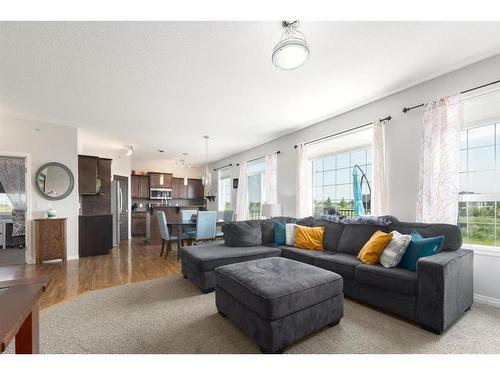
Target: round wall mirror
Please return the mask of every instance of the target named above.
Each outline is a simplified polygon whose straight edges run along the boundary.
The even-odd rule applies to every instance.
[[[40,194],[45,198],[49,200],[59,200],[65,198],[72,192],[74,185],[74,176],[68,167],[60,163],[55,162],[51,162],[43,165],[39,168],[36,174],[35,184]]]

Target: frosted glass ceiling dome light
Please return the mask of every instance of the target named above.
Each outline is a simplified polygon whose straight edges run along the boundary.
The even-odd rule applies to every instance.
[[[285,30],[282,35],[280,42],[274,47],[272,55],[272,62],[277,67],[284,70],[293,70],[303,65],[308,58],[310,53],[308,44],[306,42],[304,34],[297,30],[299,23],[298,21],[289,22],[287,21],[282,21],[282,26]]]

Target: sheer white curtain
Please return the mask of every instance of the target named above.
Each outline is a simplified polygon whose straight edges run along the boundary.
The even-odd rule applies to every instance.
[[[264,197],[263,202],[270,204],[274,204],[278,203],[277,186],[277,162],[278,156],[275,152],[274,154],[266,156],[265,161],[264,184]]]
[[[418,181],[417,186],[417,199],[416,216],[418,221],[425,222],[434,222],[456,224],[458,212],[459,155],[460,143],[460,128],[462,120],[462,109],[460,96],[456,95],[438,100],[425,105],[422,118],[423,134],[421,144],[421,150]]]
[[[246,220],[247,218],[249,208],[248,206],[247,171],[247,162],[241,162],[239,168],[239,176],[237,193],[236,206],[236,220],[241,221]]]
[[[307,146],[303,143],[299,143],[297,149],[297,181],[296,204],[296,217],[299,218],[307,217],[312,215],[312,196],[311,192],[312,188],[312,176],[311,163],[308,158]]]
[[[0,181],[8,198],[15,210],[26,210],[25,180],[25,174],[24,161],[23,159],[9,158],[0,158]]]
[[[386,126],[385,121],[381,121],[377,118],[373,124],[373,166],[372,164],[373,172],[371,202],[371,213],[375,216],[380,216],[388,213],[387,210],[387,206],[388,202],[386,185],[387,181],[386,172],[385,137],[385,128]]]

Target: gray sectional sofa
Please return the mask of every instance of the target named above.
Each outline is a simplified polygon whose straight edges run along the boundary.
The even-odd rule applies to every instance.
[[[324,251],[303,250],[288,246],[274,246],[274,223],[270,220],[239,222],[228,224],[223,228],[228,243],[234,240],[235,228],[246,233],[248,244],[244,247],[236,247],[226,246],[224,240],[195,246],[181,248],[182,271],[184,276],[192,281],[204,292],[212,291],[215,286],[215,269],[219,266],[263,258],[280,256],[313,265],[339,274],[343,279],[343,291],[345,295],[416,322],[426,329],[440,334],[473,305],[473,251],[461,249],[462,238],[459,226],[444,224],[431,224],[400,222],[396,220],[386,225],[377,225],[335,222],[328,218],[309,218],[298,220],[291,218],[281,217],[272,219],[282,223],[295,222],[300,225],[325,227],[324,240]],[[407,235],[416,229],[423,237],[445,236],[445,241],[439,254],[419,259],[416,273],[403,268],[385,268],[380,265],[365,265],[356,258],[359,250],[378,229],[388,232],[394,230]],[[256,229],[256,223],[261,226],[260,235]]]

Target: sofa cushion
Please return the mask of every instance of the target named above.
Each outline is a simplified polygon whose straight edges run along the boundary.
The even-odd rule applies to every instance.
[[[226,245],[232,247],[236,247],[257,246],[262,244],[262,234],[261,225],[259,221],[236,221],[229,223],[225,224],[222,229],[224,234],[224,240]]]
[[[333,251],[337,251],[340,240],[344,227],[344,225],[338,222],[334,222],[321,218],[314,220],[314,226],[319,227],[324,227],[325,229],[323,239],[323,246],[324,250]]]
[[[225,245],[223,241],[210,242],[212,243],[193,246],[189,246],[181,248],[181,258],[183,263],[187,263],[191,267],[203,271],[213,271],[216,267],[229,264],[251,260],[281,255],[281,250],[277,248],[264,246],[240,247],[229,247]]]
[[[356,267],[355,274],[355,278],[357,282],[403,294],[412,296],[416,295],[417,283],[417,273],[399,267],[391,268],[386,268],[381,265],[369,265],[361,264]]]
[[[387,227],[367,225],[363,224],[348,224],[344,225],[337,251],[342,253],[346,253],[350,254],[357,255],[362,248],[369,240],[376,231],[379,230],[386,232],[389,231]]]
[[[262,220],[260,221],[261,231],[261,244],[264,245],[274,244],[274,237],[275,233],[274,226],[274,222],[271,220]]]
[[[335,254],[322,254],[317,257],[313,258],[313,265],[325,269],[329,270],[338,274],[345,278],[354,279],[356,266],[363,264],[354,255],[342,253]]]
[[[330,252],[324,252],[312,250],[301,249],[289,246],[279,246],[282,251],[282,256],[286,258],[309,264],[313,264],[313,259],[324,254]]]
[[[410,222],[399,222],[389,226],[390,230],[396,230],[403,234],[411,234],[412,231],[416,231],[426,238],[433,237],[444,236],[445,238],[441,251],[451,251],[458,250],[462,245],[462,234],[460,229],[457,225],[447,224],[433,224]]]
[[[221,288],[239,302],[262,317],[267,320],[275,320],[319,303],[342,293],[343,285],[342,278],[337,274],[309,265],[284,258],[277,257],[234,264],[217,268],[215,272],[216,282],[216,289]]]

